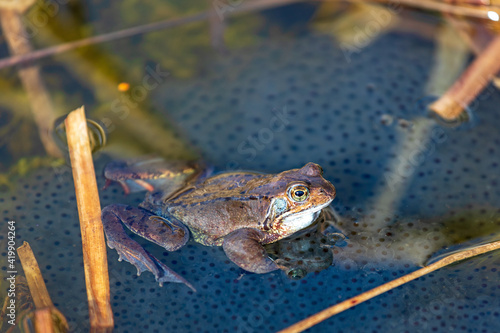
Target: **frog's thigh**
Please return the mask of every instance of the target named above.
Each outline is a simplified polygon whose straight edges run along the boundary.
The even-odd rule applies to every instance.
[[[266,234],[258,230],[249,228],[245,228],[243,229],[236,230],[224,237],[223,248],[228,258],[240,267],[248,271],[261,274],[276,270],[279,268],[268,255],[261,243],[264,241]]]
[[[130,229],[134,228],[134,225],[149,219],[151,214],[143,210],[123,205],[111,205],[106,207],[102,211],[102,219],[107,241],[109,247],[116,250],[120,256],[120,260],[124,259],[137,267],[138,274],[148,270],[152,272],[155,276],[160,285],[164,282],[170,282],[183,283],[195,290],[187,281],[165,265],[136,242],[127,236],[121,223],[126,224]],[[151,240],[158,244],[156,241],[146,237]]]
[[[140,208],[124,205],[115,204],[104,208],[109,210],[120,219],[125,226],[138,235],[164,248],[169,251],[174,251],[185,245],[189,237],[189,231],[184,225],[173,218],[169,219],[153,215],[149,212]]]

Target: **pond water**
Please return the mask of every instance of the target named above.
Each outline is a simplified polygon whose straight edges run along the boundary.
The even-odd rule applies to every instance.
[[[261,275],[248,273],[229,261],[220,247],[205,247],[192,241],[176,252],[168,252],[133,235],[135,240],[194,285],[198,292],[176,283],[159,287],[150,272],[137,276],[135,267],[119,260],[115,250],[108,250],[112,305],[116,332],[152,331],[254,332],[280,330],[329,306],[419,268],[431,257],[497,239],[500,228],[499,133],[500,120],[495,114],[500,96],[492,85],[470,105],[468,122],[447,127],[428,114],[427,105],[444,91],[430,87],[440,80],[449,86],[471,59],[452,39],[444,50],[437,37],[445,24],[436,16],[397,8],[390,12],[373,7],[300,3],[225,18],[225,42],[216,36],[222,25],[202,21],[98,45],[43,59],[38,63],[58,116],[84,104],[88,117],[106,126],[108,143],[94,155],[99,188],[104,186],[103,168],[110,160],[154,153],[169,159],[201,159],[221,171],[242,169],[273,173],[315,162],[324,168],[324,177],[334,183],[338,194],[332,205],[336,218],[334,227],[348,238],[326,250],[328,265],[295,281],[281,271]],[[0,199],[3,221],[16,221],[17,245],[27,240],[33,248],[54,303],[68,319],[72,333],[89,330],[79,222],[70,166],[44,155],[24,91],[13,68],[1,70],[2,93],[0,98],[2,175]],[[495,332],[500,322],[499,257],[493,252],[440,270],[350,309],[310,329],[314,332],[407,332],[440,331]],[[32,42],[41,47],[84,36],[89,29],[94,35],[168,18],[188,15],[206,10],[206,2],[192,1],[181,4],[163,3],[145,5],[94,3],[60,4],[47,26],[40,27]],[[140,204],[144,193],[126,195],[117,183],[100,192],[102,207],[113,203]],[[6,226],[1,227],[2,274],[6,274]],[[435,76],[439,62],[448,64],[450,79]],[[291,241],[315,253],[314,239]],[[463,64],[453,65],[445,55],[448,51],[457,59],[463,54]],[[298,259],[284,247],[280,256]],[[224,16],[238,9],[226,4]],[[79,27],[73,31],[61,30],[60,26]],[[0,54],[8,56],[5,44]]]

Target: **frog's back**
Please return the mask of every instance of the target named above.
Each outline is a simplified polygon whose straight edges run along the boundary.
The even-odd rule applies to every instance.
[[[193,186],[193,188],[167,202],[168,213],[183,222],[191,231],[196,241],[206,245],[221,245],[224,236],[235,230],[242,228],[261,228],[271,201],[266,193],[259,193],[258,189],[261,184],[267,184],[270,175],[246,172],[235,172],[233,173],[226,173],[211,177]]]

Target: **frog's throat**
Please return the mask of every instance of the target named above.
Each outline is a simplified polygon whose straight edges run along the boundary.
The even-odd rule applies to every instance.
[[[332,201],[328,201],[327,203],[317,206],[311,208],[307,210],[300,213],[292,214],[283,218],[282,223],[282,227],[287,230],[293,231],[297,231],[305,228],[312,224],[316,219],[319,215],[322,209],[328,206]]]

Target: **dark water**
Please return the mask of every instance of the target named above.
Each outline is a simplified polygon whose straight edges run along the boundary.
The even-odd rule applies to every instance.
[[[326,177],[337,187],[337,197],[332,205],[341,218],[336,226],[347,235],[347,245],[332,248],[333,266],[296,281],[287,278],[283,272],[260,275],[246,273],[227,260],[221,248],[204,247],[193,242],[172,254],[135,237],[147,249],[191,282],[199,290],[195,294],[183,285],[172,284],[159,288],[150,272],[137,277],[133,265],[117,261],[116,251],[108,251],[112,301],[117,332],[160,331],[276,331],[325,308],[418,268],[436,251],[443,252],[497,238],[500,223],[499,148],[499,120],[495,113],[500,97],[492,87],[475,104],[473,122],[455,128],[443,127],[430,118],[421,103],[431,99],[425,88],[430,76],[436,46],[433,41],[412,34],[393,32],[382,36],[348,60],[332,36],[304,29],[294,36],[279,33],[228,54],[208,56],[197,75],[186,80],[174,74],[150,93],[150,103],[155,115],[172,123],[177,133],[194,147],[204,159],[220,170],[241,169],[275,172],[315,162],[323,167]],[[500,260],[495,252],[445,268],[391,291],[321,323],[310,331],[319,332],[408,332],[437,331],[495,332],[500,321],[499,280]],[[66,315],[74,332],[89,330],[78,219],[70,169],[66,167],[36,169],[16,181],[13,188],[0,194],[4,219],[17,221],[18,242],[29,241],[38,259],[54,303]],[[125,197],[117,184],[101,192],[101,205],[121,202],[136,205],[143,199],[141,193]],[[95,155],[99,186],[105,185],[101,172],[111,153],[106,150]]]

